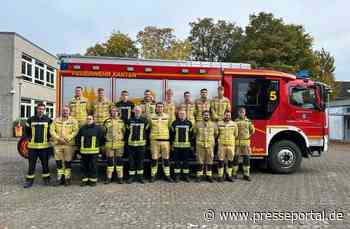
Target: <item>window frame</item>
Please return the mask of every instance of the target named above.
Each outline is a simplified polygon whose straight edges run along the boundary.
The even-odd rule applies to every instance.
[[[298,85],[291,85],[290,87],[289,85],[288,96],[288,103],[292,106],[298,109],[312,110],[316,110],[320,109],[318,107],[317,93],[317,89],[313,87],[311,87],[305,86],[305,87]],[[292,101],[292,97],[293,89],[298,89],[296,88],[307,90],[312,90],[314,93],[314,107],[303,107],[303,104],[305,104],[304,99],[304,97],[302,102],[303,102],[301,106],[298,105],[293,103]]]

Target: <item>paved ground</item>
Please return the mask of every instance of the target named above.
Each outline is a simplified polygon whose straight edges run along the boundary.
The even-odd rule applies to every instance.
[[[0,229],[9,228],[350,228],[350,145],[333,144],[328,154],[321,157],[304,160],[300,171],[291,175],[275,175],[260,171],[252,172],[253,182],[249,183],[242,180],[232,183],[185,183],[171,184],[160,181],[152,184],[108,185],[100,184],[96,187],[79,187],[77,174],[74,178],[75,182],[71,187],[48,187],[42,186],[41,180],[37,180],[35,186],[29,190],[22,189],[23,178],[26,170],[27,162],[17,155],[14,142],[0,142]],[[325,211],[328,220],[322,221],[321,211]],[[338,221],[331,220],[338,213]],[[55,167],[52,160],[51,168],[53,172]],[[79,167],[75,167],[75,174],[79,172]]]

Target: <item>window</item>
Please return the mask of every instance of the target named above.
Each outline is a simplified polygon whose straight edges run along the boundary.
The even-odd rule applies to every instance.
[[[46,104],[46,115],[51,118],[55,117],[54,116],[54,103],[48,102]]]
[[[118,101],[120,99],[118,99],[122,90],[128,90],[130,99],[137,103],[139,102],[143,99],[144,95],[144,91],[147,89],[151,90],[154,94],[156,102],[157,101],[163,100],[163,85],[164,81],[163,80],[143,79],[116,79],[116,96]]]
[[[31,117],[32,112],[32,108],[31,101],[30,99],[21,99],[21,106],[20,117],[26,119],[30,117]]]
[[[168,80],[167,83],[167,88],[171,88],[174,94],[173,98],[176,103],[180,103],[182,102],[184,97],[183,94],[186,91],[192,92],[191,93],[193,101],[198,98],[200,97],[200,91],[203,87],[208,89],[208,98],[212,98],[216,96],[217,96],[217,89],[219,85],[219,81],[191,80]]]
[[[42,64],[38,65],[37,63],[38,63],[36,60],[35,71],[35,80],[34,82],[41,85],[44,85],[44,67],[43,69]]]
[[[315,89],[311,88],[297,87],[292,87],[290,91],[290,102],[292,105],[307,109],[316,109],[317,107],[317,98]]]
[[[239,107],[245,107],[247,112],[247,116],[252,119],[268,119],[276,109],[279,103],[279,82],[276,80],[272,80],[261,78],[237,78],[233,80],[233,111],[237,112]]]
[[[26,55],[22,55],[21,70],[22,76],[24,80],[32,82],[32,58]]]
[[[55,86],[55,82],[54,84],[55,80],[54,73],[54,69],[48,66],[47,65],[46,76],[46,86],[51,87],[49,88],[54,88]]]

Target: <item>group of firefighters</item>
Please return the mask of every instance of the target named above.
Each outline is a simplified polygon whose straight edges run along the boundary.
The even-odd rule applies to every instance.
[[[176,105],[173,99],[173,93],[171,89],[166,90],[166,100],[162,102],[155,102],[151,90],[146,90],[140,105],[136,106],[128,99],[128,91],[122,90],[120,99],[116,104],[106,99],[103,88],[99,88],[96,101],[92,106],[82,97],[82,87],[76,86],[74,98],[62,108],[62,115],[53,121],[44,114],[45,104],[37,104],[36,115],[28,119],[26,124],[25,133],[29,140],[28,146],[29,154],[29,168],[24,187],[29,189],[34,183],[36,162],[39,157],[42,164],[42,177],[46,185],[50,185],[50,175],[48,165],[50,148],[49,141],[54,144],[54,155],[57,167],[57,185],[71,185],[71,164],[76,150],[80,151],[82,175],[81,186],[89,185],[94,186],[97,182],[97,159],[100,152],[104,152],[107,160],[106,177],[105,185],[111,183],[115,173],[117,183],[124,183],[123,157],[125,148],[128,156],[129,167],[127,183],[137,182],[144,183],[144,160],[147,146],[150,145],[151,159],[151,173],[150,182],[155,182],[158,172],[158,163],[161,162],[165,178],[168,182],[190,181],[190,169],[189,162],[194,148],[197,164],[195,181],[199,182],[205,178],[210,182],[214,181],[212,171],[214,152],[217,151],[218,161],[218,181],[228,180],[232,182],[236,179],[239,166],[239,156],[243,157],[243,178],[250,182],[250,139],[255,130],[253,124],[246,116],[246,111],[242,106],[238,111],[238,117],[234,122],[231,117],[232,112],[229,99],[224,96],[224,87],[218,87],[218,96],[211,100],[208,99],[208,90],[204,88],[200,90],[200,98],[193,102],[189,91],[185,92],[183,103]],[[174,177],[171,176],[169,159],[171,154],[175,162]]]

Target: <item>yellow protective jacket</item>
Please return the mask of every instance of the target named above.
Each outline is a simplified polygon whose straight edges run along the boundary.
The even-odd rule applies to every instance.
[[[79,130],[79,126],[78,121],[73,118],[69,116],[68,118],[60,117],[56,118],[53,122],[50,128],[50,133],[52,138],[55,145],[59,145],[61,144],[59,141],[60,138],[64,138],[68,145],[74,145],[75,141],[75,137],[77,134]]]
[[[195,122],[195,104],[193,103],[188,103],[184,102],[180,104],[179,109],[180,110],[185,110],[186,112],[186,118],[190,121],[191,121],[194,126]]]
[[[234,146],[235,144],[235,140],[238,135],[238,128],[236,123],[231,120],[230,120],[226,122],[224,121],[219,121],[218,124],[219,135],[218,138],[218,143],[222,145],[229,146]]]
[[[206,121],[199,121],[201,122],[197,122],[194,131],[196,135],[196,145],[202,147],[207,148],[214,147],[215,145],[215,140],[218,135],[218,129],[216,123],[215,123],[211,121],[204,122]]]
[[[170,124],[171,126],[170,120],[168,115],[164,113],[159,114],[155,113],[157,114],[152,114],[149,119],[150,129],[151,129],[150,134],[150,139],[153,140],[169,140],[169,130]]]
[[[222,121],[224,118],[224,114],[226,110],[232,111],[231,110],[230,100],[229,99],[225,97],[221,98],[215,97],[211,102],[211,110],[212,120],[215,121]]]
[[[88,104],[86,100],[81,97],[80,98],[76,97],[73,97],[71,101],[69,102],[70,112],[71,112],[70,115],[71,116],[78,121],[79,125],[81,125],[85,123],[86,121],[88,110]]]
[[[176,120],[176,104],[172,101],[165,101],[164,104],[164,113],[168,114],[169,117],[171,122]]]
[[[119,149],[124,147],[125,126],[125,125],[122,119],[118,118],[109,118],[107,119],[106,119],[103,125],[106,133],[105,136],[106,143],[105,144],[106,148],[111,149]]]
[[[202,113],[202,112],[206,110],[209,111],[210,111],[211,107],[211,103],[210,100],[197,99],[195,102],[195,113],[196,121],[201,121],[203,120]]]
[[[105,120],[109,118],[110,114],[110,110],[112,103],[105,98],[101,100],[96,100],[96,101],[93,105],[93,113],[95,121],[96,124],[102,126]]]
[[[250,139],[253,134],[254,134],[255,130],[253,123],[247,118],[238,118],[234,121],[237,123],[238,129],[238,135],[236,141],[236,145],[242,146],[249,145],[250,145]]]
[[[143,117],[147,118],[151,117],[149,116],[155,113],[155,109],[156,105],[155,101],[147,102],[143,100],[140,105],[141,109],[142,109]]]

